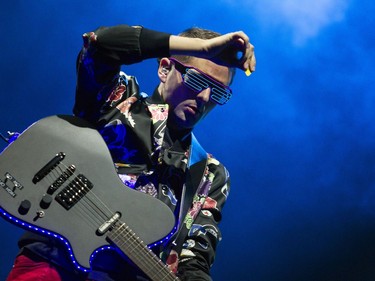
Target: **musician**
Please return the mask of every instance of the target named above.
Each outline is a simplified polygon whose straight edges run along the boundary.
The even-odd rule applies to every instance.
[[[139,26],[118,25],[111,27],[103,27],[83,35],[84,43],[77,60],[77,82],[74,114],[89,121],[96,126],[106,142],[113,158],[118,173],[126,188],[131,188],[157,198],[166,204],[175,215],[177,232],[167,242],[152,249],[181,280],[211,280],[210,269],[214,261],[216,248],[221,236],[218,225],[222,217],[221,213],[229,191],[229,174],[223,165],[201,147],[192,132],[194,126],[215,107],[224,105],[233,96],[230,88],[236,68],[249,72],[255,71],[255,56],[247,35],[241,31],[221,35],[215,32],[198,28],[191,28],[177,36],[152,30]],[[132,263],[116,252],[103,251],[95,256],[90,273],[82,273],[73,265],[64,245],[60,245],[58,240],[28,232],[19,241],[20,251],[7,281],[64,280],[151,280]],[[148,96],[140,91],[136,78],[121,71],[122,66],[140,62],[150,58],[158,58],[157,74],[160,82],[152,95]]]

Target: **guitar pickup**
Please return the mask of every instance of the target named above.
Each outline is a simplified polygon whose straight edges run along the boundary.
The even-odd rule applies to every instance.
[[[55,199],[67,210],[68,210],[81,200],[93,187],[93,185],[84,175],[80,174],[75,178],[61,191],[57,194]]]

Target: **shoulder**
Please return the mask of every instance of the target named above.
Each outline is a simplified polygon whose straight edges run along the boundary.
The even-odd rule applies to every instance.
[[[230,176],[228,171],[226,167],[216,158],[211,154],[206,154],[208,155],[207,162],[207,167],[206,172],[208,177],[211,177],[212,182],[221,185],[228,183],[229,181]]]
[[[207,153],[206,151],[198,141],[194,134],[192,134],[192,146],[190,158],[192,163],[189,164],[191,164],[196,162],[201,161],[206,158],[207,159],[206,164],[206,170],[205,175],[211,177],[215,177],[219,176],[221,178],[226,182],[229,180],[229,173],[225,166],[216,158],[210,153]]]

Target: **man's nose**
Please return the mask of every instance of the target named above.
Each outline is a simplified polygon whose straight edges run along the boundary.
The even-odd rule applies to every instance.
[[[211,90],[209,87],[205,89],[198,93],[197,98],[198,99],[206,103],[210,100]]]

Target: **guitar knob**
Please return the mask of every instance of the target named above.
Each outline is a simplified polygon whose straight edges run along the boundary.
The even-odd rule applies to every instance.
[[[26,215],[30,209],[31,205],[31,202],[28,200],[23,200],[20,205],[18,209],[18,212],[22,215]]]
[[[48,194],[45,194],[42,198],[41,202],[40,203],[40,207],[44,209],[47,209],[50,205],[52,201],[52,196]]]

